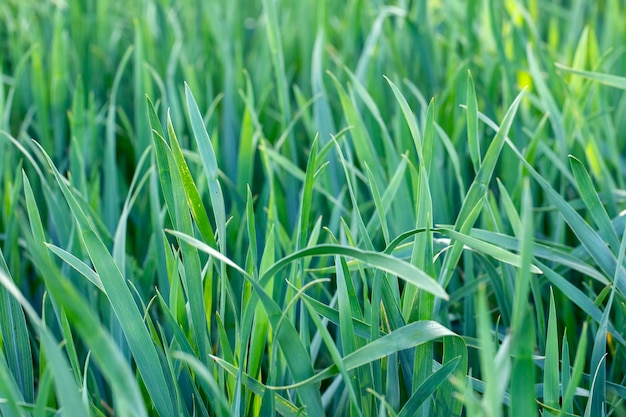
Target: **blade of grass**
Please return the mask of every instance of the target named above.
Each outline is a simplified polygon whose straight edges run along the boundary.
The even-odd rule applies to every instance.
[[[34,402],[34,379],[32,357],[32,353],[26,321],[24,313],[19,304],[4,288],[0,288],[0,324],[2,343],[7,364],[12,373],[23,400],[30,403]],[[0,272],[2,272],[10,279],[9,269],[5,260],[1,248],[0,251]]]
[[[500,128],[494,129],[497,132],[484,157],[483,162],[463,202],[462,206],[455,223],[455,231],[466,234],[473,225],[481,210],[474,210],[479,203],[481,206],[488,189],[488,185],[492,177],[497,161],[506,139],[519,105],[524,95],[524,90],[520,92],[507,111],[504,117]],[[450,250],[446,252],[438,282],[445,288],[449,282],[459,260],[463,248],[461,242],[455,242]]]
[[[558,342],[557,317],[553,294],[551,290],[550,297],[550,307],[548,323],[544,369],[543,402],[547,407],[554,409],[559,409],[560,388],[559,383],[559,365]],[[544,414],[550,415],[554,415],[547,409]]]
[[[620,246],[618,237],[611,223],[611,221],[594,187],[590,176],[580,160],[571,155],[569,155],[570,165],[575,178],[579,193],[586,206],[588,211],[603,237],[607,240],[608,246],[612,249],[614,254],[617,255],[617,248]]]
[[[624,90],[626,90],[626,77],[622,77],[605,73],[586,71],[578,69],[568,67],[562,64],[556,63],[556,67],[566,72],[580,76],[600,83],[608,86]]]
[[[81,230],[81,236],[90,258],[101,280],[112,308],[119,320],[140,372],[159,412],[163,417],[176,414],[175,401],[173,397],[172,382],[167,380],[159,361],[156,349],[143,322],[141,314],[121,273],[103,242],[94,230],[73,193],[68,187],[49,157],[44,153],[46,159],[78,225]]]

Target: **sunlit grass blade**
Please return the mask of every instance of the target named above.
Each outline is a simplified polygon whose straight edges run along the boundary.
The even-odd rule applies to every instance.
[[[176,163],[185,193],[189,207],[198,227],[200,234],[205,241],[213,246],[217,245],[215,239],[214,232],[207,215],[207,212],[202,201],[201,197],[187,164],[185,160],[168,112],[167,125],[168,136],[170,143],[172,155]]]

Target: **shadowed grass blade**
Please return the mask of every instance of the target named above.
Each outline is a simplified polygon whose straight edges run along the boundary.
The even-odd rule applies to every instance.
[[[3,348],[7,363],[23,399],[27,402],[34,402],[34,379],[32,357],[32,353],[26,321],[23,310],[18,302],[12,297],[9,294],[5,288],[0,287],[0,333]],[[6,275],[6,279],[12,279],[9,273],[9,269],[5,261],[2,251],[0,249],[0,271]]]

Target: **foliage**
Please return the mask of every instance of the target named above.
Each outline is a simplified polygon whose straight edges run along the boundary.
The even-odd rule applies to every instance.
[[[5,0],[0,6],[0,416],[381,416],[624,415],[626,285],[625,252],[626,108],[625,7],[619,0],[542,2],[535,0],[477,1],[330,1],[56,0]]]

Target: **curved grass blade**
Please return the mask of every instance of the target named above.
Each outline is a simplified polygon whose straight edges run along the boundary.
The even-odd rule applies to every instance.
[[[62,407],[64,414],[70,415],[83,416],[89,415],[87,408],[79,393],[79,388],[76,384],[76,379],[70,372],[71,368],[66,356],[63,355],[59,344],[54,338],[52,334],[39,317],[28,301],[24,297],[9,277],[0,269],[0,283],[13,297],[13,299],[19,302],[28,314],[30,319],[35,325],[38,331],[42,345],[46,355],[47,362],[51,368],[54,375],[55,384],[57,396]]]
[[[167,231],[173,235],[215,258],[224,264],[230,266],[240,273],[253,286],[267,313],[268,318],[274,330],[276,340],[279,345],[294,379],[298,380],[310,378],[313,374],[313,368],[311,362],[302,359],[309,356],[297,331],[291,322],[282,319],[283,313],[279,307],[263,288],[264,284],[262,280],[257,281],[234,262],[216,250],[192,237],[176,231]],[[299,390],[300,397],[307,408],[308,416],[323,417],[323,409],[319,391],[312,385]],[[253,315],[257,303],[249,301],[247,306],[246,315]],[[245,317],[242,321],[246,323],[252,321]],[[266,278],[265,283],[269,282]],[[256,297],[251,299],[256,300]]]
[[[290,263],[300,258],[312,256],[326,256],[339,255],[348,256],[358,260],[368,265],[393,274],[440,298],[448,299],[448,295],[438,283],[431,277],[421,270],[410,264],[398,258],[386,254],[370,251],[366,251],[359,249],[346,246],[329,244],[321,244],[294,252],[278,261],[263,274],[259,280],[263,282],[273,276]]]
[[[520,103],[524,95],[525,90],[520,92],[507,111],[499,128],[493,128],[497,132],[484,157],[482,164],[464,200],[456,221],[454,230],[461,233],[467,234],[475,222],[481,211],[476,209],[483,204],[495,167]],[[462,246],[461,242],[455,242],[450,250],[447,251],[444,260],[439,279],[439,281],[445,288],[450,280],[462,253]]]
[[[462,243],[468,247],[480,253],[490,256],[503,262],[520,268],[523,264],[522,256],[510,252],[500,247],[465,234],[456,231],[451,229],[439,228],[435,228],[432,230],[448,235],[453,239]],[[542,274],[541,269],[534,265],[530,265],[530,272],[537,274]]]
[[[617,255],[617,249],[620,245],[618,236],[613,227],[610,218],[597,193],[594,187],[590,176],[580,160],[570,154],[569,160],[580,195],[586,206],[588,211],[602,235],[608,242],[609,247],[613,250],[613,253]]]
[[[134,358],[157,409],[162,417],[176,415],[175,401],[173,397],[172,381],[168,380],[161,365],[155,346],[143,321],[142,315],[137,306],[123,276],[105,245],[94,230],[76,198],[48,156],[43,153],[80,229],[82,238],[90,258],[100,278],[112,308],[119,320]]]

